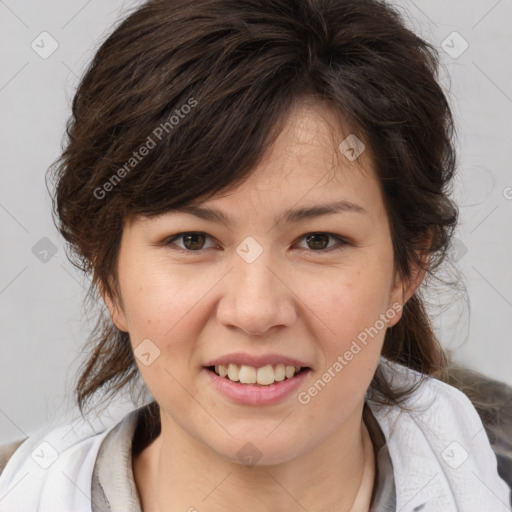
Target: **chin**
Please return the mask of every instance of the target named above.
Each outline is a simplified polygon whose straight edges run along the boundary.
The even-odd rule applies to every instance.
[[[289,438],[287,441],[278,437],[272,440],[265,438],[265,434],[253,439],[244,436],[231,439],[228,447],[221,448],[214,450],[222,457],[232,463],[238,464],[242,466],[250,467],[273,466],[291,461],[298,456],[297,447],[289,444]]]

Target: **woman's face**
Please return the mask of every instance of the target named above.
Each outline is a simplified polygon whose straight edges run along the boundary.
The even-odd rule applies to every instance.
[[[106,300],[117,328],[129,332],[140,373],[161,409],[163,433],[167,425],[228,460],[240,462],[251,460],[264,464],[283,463],[320,446],[329,447],[329,441],[350,425],[360,425],[363,400],[377,366],[386,330],[400,319],[401,307],[414,290],[404,291],[394,268],[392,243],[382,195],[365,151],[352,162],[334,145],[325,119],[334,124],[329,112],[318,106],[297,105],[273,147],[246,182],[230,193],[199,204],[230,218],[230,224],[174,211],[154,219],[138,218],[125,227],[121,242],[118,269],[122,306]],[[206,367],[218,358],[240,364],[259,357],[255,368],[292,359],[311,370],[272,385],[275,391],[264,385],[228,383],[225,377],[215,377]],[[336,213],[283,216],[284,212],[327,206],[342,201],[358,206],[340,208]],[[200,232],[205,234],[186,237],[188,232]],[[246,398],[235,398],[238,389]],[[253,369],[243,369],[250,378]]]

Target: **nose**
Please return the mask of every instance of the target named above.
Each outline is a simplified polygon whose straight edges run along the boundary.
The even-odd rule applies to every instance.
[[[249,335],[264,335],[278,327],[292,326],[296,320],[296,305],[293,292],[281,267],[269,255],[270,251],[263,251],[256,260],[249,263],[236,253],[233,258],[233,267],[224,280],[225,290],[217,308],[217,317],[219,322],[226,327],[237,328]]]

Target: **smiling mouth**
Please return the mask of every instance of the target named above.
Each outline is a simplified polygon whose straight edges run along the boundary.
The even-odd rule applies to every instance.
[[[267,386],[291,379],[303,372],[312,369],[308,367],[290,366],[282,364],[272,365],[268,365],[258,368],[251,366],[230,364],[226,365],[210,366],[205,368],[219,376],[231,381],[241,384],[247,384],[263,386]]]

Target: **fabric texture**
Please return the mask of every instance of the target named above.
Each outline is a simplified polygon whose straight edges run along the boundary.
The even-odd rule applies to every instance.
[[[371,512],[419,512],[456,512],[511,511],[510,489],[497,473],[497,460],[478,414],[466,395],[454,388],[433,378],[428,378],[406,402],[411,410],[379,405],[369,396],[364,417],[376,451],[377,471]],[[20,443],[0,475],[0,512],[37,510],[41,512],[102,512],[141,511],[131,465],[132,450],[135,442],[142,444],[137,437],[139,418],[143,416],[144,407],[131,412],[115,425],[108,428],[83,421],[72,427],[68,425],[41,429]],[[395,386],[411,385],[421,375],[382,357],[380,362],[387,379]],[[371,426],[374,419],[378,427]],[[379,430],[382,437],[379,446]]]

